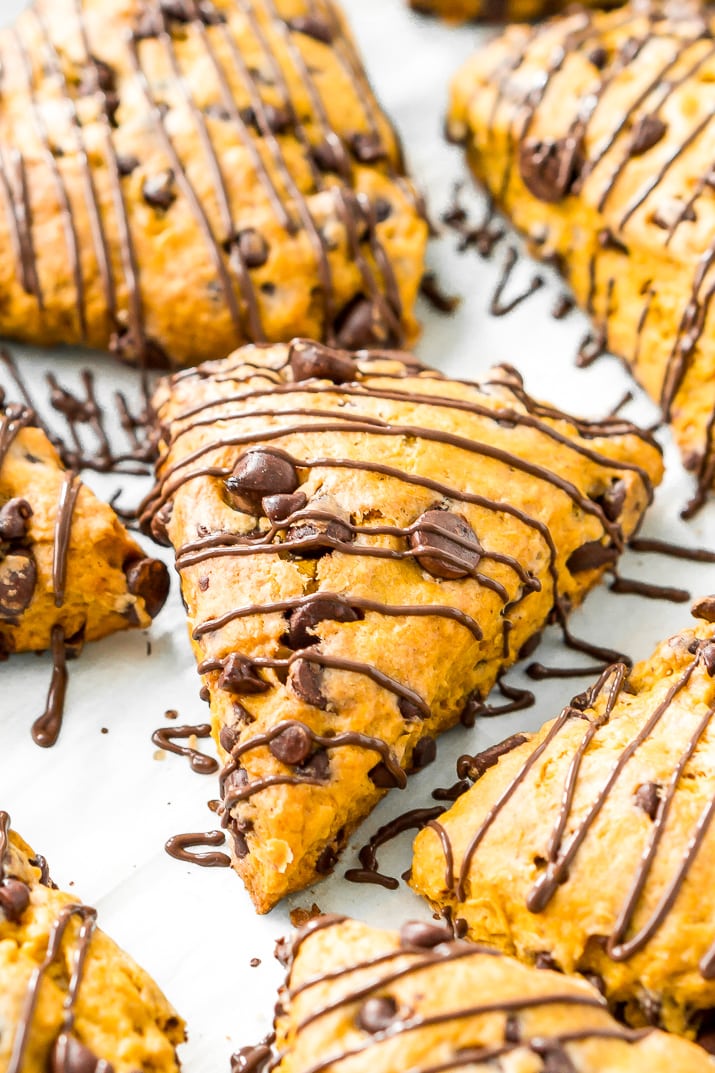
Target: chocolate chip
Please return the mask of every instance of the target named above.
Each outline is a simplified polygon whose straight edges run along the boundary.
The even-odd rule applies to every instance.
[[[208,576],[203,576],[198,579],[198,584],[200,592],[204,592],[208,590],[210,586],[210,580]]]
[[[345,623],[358,621],[362,616],[340,597],[330,594],[318,594],[305,604],[294,611],[290,616],[289,631],[289,643],[292,649],[302,649],[315,644],[318,639],[311,631],[315,626],[324,621],[333,621]]]
[[[388,1028],[395,1019],[398,1012],[398,1005],[395,999],[391,997],[376,997],[367,999],[358,1012],[356,1020],[359,1028],[371,1034],[375,1034],[383,1031]]]
[[[398,710],[405,721],[410,722],[420,721],[424,719],[424,711],[411,701],[404,697],[400,697],[398,701]]]
[[[410,921],[403,925],[400,931],[400,938],[403,946],[431,949],[441,944],[450,942],[453,936],[449,926],[417,921]]]
[[[159,6],[162,12],[167,19],[183,23],[186,23],[197,17],[197,11],[196,6],[193,0],[160,0]]]
[[[598,541],[589,542],[574,550],[569,557],[566,564],[572,574],[602,568],[600,567],[611,565],[617,561],[618,553],[615,548],[603,545]]]
[[[602,249],[617,252],[624,254],[628,254],[628,248],[621,240],[617,238],[609,228],[604,228],[599,231],[597,236],[598,242]]]
[[[327,781],[330,776],[330,759],[327,750],[321,749],[312,754],[300,767],[301,773],[306,776],[323,781]]]
[[[327,875],[332,872],[337,862],[337,854],[331,846],[327,846],[322,852],[317,859],[315,867],[316,872],[320,875]]]
[[[711,642],[707,642],[701,646],[700,650],[705,668],[707,673],[710,677],[715,677],[715,643]]]
[[[695,601],[691,608],[691,614],[696,618],[711,623],[715,623],[715,595],[711,595]]]
[[[473,782],[478,781],[488,770],[496,765],[501,758],[520,746],[528,740],[524,734],[514,734],[503,741],[492,746],[473,756],[465,755],[459,758],[457,764],[457,774],[460,779],[469,779]]]
[[[308,705],[324,711],[327,707],[327,700],[321,693],[322,675],[322,668],[317,664],[304,659],[299,659],[292,665],[290,681],[294,693]]]
[[[312,737],[307,728],[293,724],[283,730],[269,743],[269,750],[276,759],[288,765],[298,765],[307,760],[312,750]]]
[[[640,785],[637,789],[634,795],[634,800],[637,806],[639,807],[654,821],[658,813],[660,803],[661,787],[657,784],[653,782],[648,782]]]
[[[504,1040],[506,1043],[517,1044],[521,1041],[521,1035],[519,1019],[517,1015],[513,1014],[509,1014],[506,1019],[504,1031]]]
[[[10,541],[25,538],[27,531],[27,523],[34,513],[28,501],[19,497],[15,497],[6,502],[0,509],[0,541]]]
[[[339,346],[348,350],[358,350],[378,346],[386,346],[392,342],[378,307],[363,297],[357,297],[338,316],[335,326],[336,339]]]
[[[30,890],[26,884],[15,878],[7,878],[0,885],[0,911],[10,923],[18,923],[30,903]]]
[[[481,556],[479,541],[471,526],[463,516],[449,511],[430,509],[417,518],[416,527],[409,537],[409,542],[421,567],[436,578],[450,580],[464,578],[477,567]],[[472,546],[466,547],[454,540],[454,536]]]
[[[230,726],[223,726],[219,733],[219,741],[221,746],[227,753],[231,753],[239,741],[239,734],[237,728]]]
[[[661,1022],[662,1005],[660,1001],[657,997],[646,992],[639,997],[638,1003],[645,1020],[648,1025],[653,1026],[658,1026]]]
[[[397,787],[400,783],[396,775],[384,762],[381,761],[371,768],[367,775],[376,787],[382,789],[391,789]]]
[[[392,214],[393,209],[391,204],[386,198],[378,197],[374,204],[374,213],[376,222],[379,223],[385,222]]]
[[[63,1032],[57,1039],[52,1050],[50,1061],[50,1073],[113,1073],[114,1068],[108,1061],[98,1059],[86,1046],[75,1038]]]
[[[336,384],[350,383],[357,379],[358,371],[354,359],[346,353],[341,353],[323,345],[302,340],[294,340],[290,347],[289,356],[289,364],[295,381],[301,382],[312,379],[328,380]]]
[[[250,852],[250,848],[244,834],[240,830],[233,829],[231,832],[233,843],[235,856],[240,860],[246,859]]]
[[[119,154],[116,159],[118,172],[121,177],[126,177],[132,174],[139,166],[139,161],[137,157],[132,155],[125,155]]]
[[[284,521],[292,515],[304,508],[308,502],[306,494],[300,491],[292,494],[280,494],[264,497],[262,501],[262,508],[265,515],[273,525]]]
[[[597,46],[588,53],[588,59],[598,70],[602,70],[605,67],[608,60],[608,54],[606,49],[602,46]]]
[[[240,256],[247,268],[252,269],[260,268],[267,262],[269,255],[269,245],[263,236],[256,229],[248,228],[237,233],[234,240],[237,246]]]
[[[562,972],[560,967],[551,954],[547,951],[540,951],[535,954],[535,968],[542,970],[546,970],[558,972]]]
[[[611,486],[602,495],[595,498],[594,501],[600,505],[609,521],[617,521],[621,515],[626,501],[627,490],[625,482],[619,478],[611,482]]]
[[[152,207],[163,210],[168,210],[176,199],[176,193],[174,189],[174,173],[170,168],[154,176],[147,178],[142,185],[142,194],[146,202]]]
[[[274,134],[280,134],[287,130],[293,123],[292,113],[286,108],[279,107],[264,103],[263,110],[263,116],[269,131]],[[261,125],[255,112],[251,107],[241,110],[241,118],[246,125],[254,127],[259,133],[261,129]]]
[[[170,547],[171,543],[168,533],[168,525],[170,521],[173,510],[173,501],[169,501],[160,508],[152,517],[149,526],[151,535],[155,542],[161,546]]]
[[[553,141],[544,141],[528,138],[521,143],[519,154],[519,166],[521,177],[528,190],[538,199],[550,203],[557,203],[569,194],[583,167],[584,161],[582,139],[574,136],[569,136]]]
[[[26,610],[32,600],[37,580],[37,570],[34,558],[30,552],[21,550],[10,554],[0,561],[0,617],[11,618],[19,615]]]
[[[667,129],[666,124],[658,117],[654,115],[646,115],[636,122],[631,132],[630,152],[631,156],[639,156],[646,152],[663,139]]]
[[[134,562],[125,568],[128,589],[130,593],[144,600],[146,611],[153,620],[165,604],[170,588],[170,578],[168,570],[164,563],[158,560],[150,558],[145,558]]]
[[[411,761],[413,771],[420,771],[435,760],[437,753],[436,742],[434,738],[427,736],[418,741],[413,751]]]
[[[325,44],[330,44],[333,40],[334,35],[332,26],[326,20],[314,15],[305,15],[291,18],[287,21],[287,25],[296,32],[301,33]]]
[[[333,496],[326,494],[315,498],[307,504],[309,510],[318,516],[297,520],[288,528],[286,536],[288,541],[293,542],[311,541],[309,545],[300,549],[301,555],[306,558],[316,557],[332,549],[332,542],[351,543],[354,536],[349,520],[349,514],[337,502]]]
[[[324,172],[339,172],[345,155],[341,142],[338,148],[330,141],[327,139],[317,144],[312,146],[310,150],[310,154],[313,160],[319,169]]]
[[[239,457],[231,477],[226,480],[225,485],[235,508],[258,516],[262,510],[262,498],[277,494],[292,494],[296,489],[299,482],[295,467],[287,458],[264,449],[256,448],[247,451]]]
[[[387,152],[378,133],[365,133],[359,132],[354,134],[349,138],[349,142],[357,158],[361,163],[372,164],[377,162],[386,158]]]
[[[218,681],[218,688],[226,692],[242,695],[250,695],[264,693],[270,689],[270,685],[260,677],[251,661],[238,653],[233,653],[224,661],[224,666]]]

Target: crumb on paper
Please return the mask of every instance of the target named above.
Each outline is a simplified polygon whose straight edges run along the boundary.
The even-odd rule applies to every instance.
[[[250,965],[252,968],[256,968],[261,965],[261,959],[257,957],[253,957],[250,961]]]
[[[293,927],[300,928],[312,920],[322,915],[322,909],[314,902],[310,909],[298,907],[290,911],[290,920]]]
[[[167,758],[167,754],[163,749],[158,749],[154,751],[153,756],[154,760],[159,761],[163,761]]]
[[[177,709],[169,709],[164,712],[166,720],[176,720],[179,714]]]
[[[109,733],[109,729],[106,727],[102,727],[101,730],[101,734],[105,735]]]

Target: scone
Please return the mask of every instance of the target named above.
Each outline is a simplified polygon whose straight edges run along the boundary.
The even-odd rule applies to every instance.
[[[419,13],[439,15],[450,22],[461,23],[472,20],[491,22],[526,21],[551,15],[568,6],[567,0],[409,0],[411,8]],[[607,0],[603,3],[595,3],[590,0],[585,6],[612,7],[618,5],[612,0]]]
[[[244,348],[227,359],[178,374],[159,387],[154,401],[161,441],[157,486],[145,505],[144,524],[175,548],[192,639],[225,768],[221,780],[224,823],[233,835],[236,866],[261,912],[330,871],[351,832],[390,787],[405,786],[405,773],[434,757],[434,735],[457,723],[469,697],[485,697],[500,673],[551,616],[563,616],[613,563],[642,516],[661,471],[660,452],[648,436],[620,420],[584,423],[530,400],[513,370],[498,368],[480,384],[449,380],[400,353],[335,351],[301,339],[289,345]]]
[[[33,411],[13,403],[0,412],[0,655],[48,649],[53,646],[53,635],[58,629],[67,643],[77,646],[129,627],[147,627],[164,604],[169,588],[169,573],[162,562],[144,555],[109,505],[100,501],[72,471],[65,470],[43,430],[33,425]]]
[[[46,864],[9,827],[9,815],[0,811],[0,1073],[150,1073],[174,1073],[179,1067],[175,1049],[185,1039],[184,1024],[150,977],[96,927],[97,911],[55,888],[48,876]]]
[[[579,11],[538,27],[514,26],[467,61],[453,83],[448,128],[451,138],[465,145],[472,170],[527,238],[533,253],[560,266],[607,348],[624,359],[672,424],[686,464],[697,476],[699,491],[694,507],[704,498],[715,473],[715,334],[711,299],[715,285],[715,210],[711,166],[715,150],[715,55],[710,8],[656,3],[631,5],[609,14]]]
[[[469,937],[495,946],[526,961],[597,978],[612,1006],[633,1025],[654,1024],[688,1035],[712,1027],[715,998],[715,905],[712,882],[715,871],[715,726],[715,625],[704,623],[668,640],[630,673],[618,664],[535,735],[520,735],[480,756],[460,760],[461,773],[477,782],[454,806],[416,839],[412,883],[431,903],[467,921]]]
[[[0,267],[0,334],[42,344],[74,343],[110,349],[124,360],[168,367],[225,355],[242,342],[287,339],[301,332],[346,345],[399,344],[417,334],[413,308],[421,277],[427,226],[418,196],[405,175],[399,140],[375,99],[340,8],[328,0],[35,0],[11,28],[0,31],[2,98],[0,112],[0,245],[6,252]]]
[[[410,922],[399,933],[378,930],[340,917],[320,917],[282,948],[290,973],[278,1000],[275,1042],[241,1052],[234,1058],[234,1069],[283,1073],[314,1073],[344,1069],[354,1073],[439,1073],[458,1069],[528,1073],[712,1073],[713,1064],[701,1047],[653,1029],[632,1030],[613,1020],[601,995],[584,980],[529,968],[484,947],[453,940],[447,927],[430,923]]]

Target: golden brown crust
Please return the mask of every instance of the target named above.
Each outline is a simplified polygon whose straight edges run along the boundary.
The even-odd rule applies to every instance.
[[[469,21],[502,22],[527,21],[552,15],[569,5],[563,0],[409,0],[410,5],[417,13],[438,15],[450,22],[459,24]],[[589,7],[609,7],[618,6],[618,2],[600,3],[591,0],[583,5]]]
[[[416,193],[404,175],[400,147],[369,86],[344,18],[332,0],[261,0],[250,4],[216,0],[169,0],[149,5],[140,0],[36,0],[11,29],[0,31],[3,97],[0,113],[0,245],[8,252],[0,267],[0,332],[35,343],[83,343],[113,350],[124,360],[181,365],[225,354],[244,341],[285,339],[300,333],[362,345],[412,340],[417,331],[413,308],[420,280],[427,229]]]
[[[715,381],[712,287],[715,270],[715,208],[707,176],[715,146],[711,87],[715,66],[712,17],[704,8],[631,5],[611,14],[574,13],[540,27],[513,26],[469,60],[453,83],[449,125],[450,135],[465,144],[471,166],[540,256],[557,259],[581,304],[591,314],[607,348],[624,358],[643,387],[665,407],[688,467],[697,472],[702,494],[712,484]]]
[[[136,1073],[175,1073],[179,1068],[175,1049],[185,1038],[183,1022],[148,975],[95,926],[96,912],[77,902],[77,898],[53,889],[32,850],[12,831],[7,838],[7,815],[0,811],[0,1026],[0,1072],[45,1073],[49,1068],[62,1069],[64,1073]],[[77,971],[77,956],[84,956],[75,1001],[68,1004],[70,980]]]
[[[416,838],[412,883],[432,903],[467,921],[470,936],[526,960],[600,977],[609,1000],[634,1024],[654,1023],[692,1036],[715,1005],[715,943],[711,878],[715,864],[715,828],[711,823],[715,760],[715,626],[705,624],[669,639],[628,675],[616,668],[606,673],[586,702],[577,700],[556,719],[497,759],[493,752],[477,758],[470,770],[477,782],[437,823]],[[445,844],[453,854],[452,866],[445,866]],[[573,795],[567,807],[567,787]]]
[[[261,912],[331,869],[349,834],[391,786],[400,785],[435,735],[456,723],[470,695],[485,697],[499,675],[554,611],[578,603],[638,524],[662,469],[654,444],[623,422],[581,423],[533,402],[512,370],[497,369],[480,385],[452,381],[419,366],[408,355],[335,352],[297,340],[289,347],[251,348],[163,383],[155,400],[162,436],[157,486],[144,519],[174,545],[196,654],[211,703],[215,733],[226,763],[222,781],[227,824],[235,839],[235,863]],[[434,552],[434,541],[446,540],[446,559]],[[275,741],[278,723],[289,733]]]
[[[160,561],[148,558],[126,530],[110,506],[100,501],[86,485],[63,468],[55,449],[42,429],[30,426],[34,415],[23,407],[10,406],[0,414],[0,652],[40,651],[51,647],[54,628],[61,628],[64,638],[78,645],[130,627],[146,628],[165,602],[169,583],[168,572]]]
[[[297,954],[280,1000],[275,1052],[281,1055],[277,1073],[305,1073],[330,1068],[349,1068],[352,1073],[423,1073],[452,1069],[502,1070],[506,1073],[648,1073],[708,1073],[714,1066],[702,1048],[658,1031],[632,1032],[612,1019],[600,995],[584,981],[547,971],[538,971],[470,944],[449,941],[449,930],[432,924],[410,923],[400,933],[379,931],[351,919],[326,925],[326,917],[312,925],[313,932],[293,942]]]

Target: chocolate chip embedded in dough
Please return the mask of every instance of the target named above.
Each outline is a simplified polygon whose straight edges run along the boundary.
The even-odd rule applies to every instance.
[[[22,549],[7,555],[0,562],[0,617],[13,618],[25,611],[32,600],[37,580],[37,568],[31,552]]]
[[[294,693],[308,705],[324,711],[327,707],[327,700],[321,692],[323,673],[320,665],[304,659],[298,659],[291,668],[290,682]]]
[[[298,475],[295,467],[287,458],[261,448],[255,448],[244,452],[237,461],[232,476],[226,480],[225,486],[235,508],[255,515],[261,515],[263,497],[279,494],[292,494],[298,486]]]
[[[170,576],[167,568],[163,562],[150,558],[144,558],[125,566],[125,572],[127,579],[127,585],[130,593],[143,599],[147,613],[153,620],[164,606],[170,590]]]
[[[384,997],[374,997],[367,999],[358,1012],[356,1020],[359,1028],[371,1034],[375,1034],[384,1031],[394,1022],[398,1013],[398,1004],[394,998],[386,996]]]
[[[330,594],[317,594],[311,600],[291,613],[289,627],[289,642],[291,647],[295,649],[307,648],[316,643],[317,639],[312,630],[315,626],[324,621],[334,621],[344,623],[354,622],[359,620],[361,616],[348,602],[338,596]]]
[[[400,930],[400,938],[403,946],[431,949],[443,943],[452,941],[453,937],[451,930],[448,926],[419,921],[412,921],[404,924]]]
[[[262,267],[268,260],[270,248],[265,238],[253,227],[239,231],[234,240],[240,255],[247,268],[254,269]]]
[[[361,163],[368,164],[376,163],[381,160],[385,159],[387,155],[387,151],[380,137],[377,133],[365,133],[359,132],[352,135],[349,140],[354,153],[357,158]]]
[[[582,139],[575,136],[568,136],[562,139],[542,141],[527,137],[521,144],[519,151],[519,170],[523,181],[528,190],[537,198],[548,203],[558,203],[570,193],[583,168],[584,160]]]
[[[333,28],[327,20],[315,15],[303,15],[291,18],[287,21],[287,25],[295,32],[301,33],[325,44],[332,43],[334,36]]]
[[[654,821],[658,813],[660,805],[662,787],[653,782],[647,782],[640,785],[637,789],[634,795],[634,800],[637,806],[643,810],[648,815],[650,819]]]
[[[715,595],[711,595],[702,598],[694,602],[691,609],[691,614],[696,618],[711,623],[715,623]]]
[[[312,737],[307,728],[297,725],[292,725],[281,731],[269,744],[269,750],[276,759],[288,765],[298,765],[304,763],[310,755],[312,750]]]
[[[270,684],[261,678],[250,660],[238,653],[233,653],[226,659],[218,681],[218,688],[226,692],[242,695],[250,695],[264,693],[270,689]]]
[[[358,370],[355,361],[349,354],[332,349],[321,344],[302,340],[294,340],[290,347],[289,356],[289,364],[295,381],[305,381],[311,379],[325,379],[337,384],[354,382],[357,378]]]
[[[435,739],[429,736],[420,739],[415,746],[412,754],[411,763],[413,771],[418,771],[423,769],[435,760],[437,753],[437,748]]]
[[[337,317],[335,328],[336,340],[339,346],[348,350],[358,350],[378,346],[387,346],[396,342],[391,336],[384,322],[384,318],[378,306],[364,297],[358,297],[348,304]]]
[[[308,500],[306,494],[300,491],[292,494],[280,494],[263,497],[262,508],[265,515],[273,525],[283,522],[306,506]]]
[[[466,577],[477,567],[481,556],[481,550],[478,539],[471,526],[463,516],[449,511],[430,509],[422,514],[417,520],[414,531],[409,535],[409,542],[421,567],[437,579],[454,580]]]
[[[18,496],[7,501],[0,509],[0,541],[10,541],[22,539],[26,536],[28,527],[27,523],[34,513],[28,501]]]
[[[168,169],[146,179],[142,186],[142,194],[147,204],[154,208],[168,210],[176,199],[176,192],[174,188],[174,174],[171,169]]]
[[[0,911],[9,922],[18,923],[30,903],[30,890],[25,883],[15,878],[10,877],[5,879],[0,885]]]
[[[629,150],[631,156],[639,156],[646,152],[661,141],[667,130],[667,125],[656,115],[645,115],[638,120],[632,130]]]

